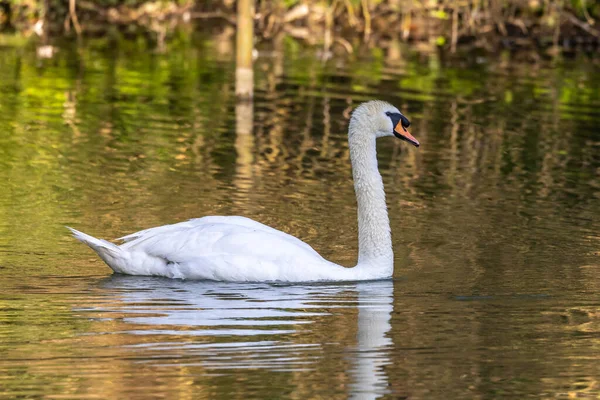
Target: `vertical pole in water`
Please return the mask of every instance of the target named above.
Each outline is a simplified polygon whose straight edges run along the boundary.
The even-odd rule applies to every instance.
[[[252,56],[254,37],[253,25],[254,7],[254,0],[238,0],[237,5],[237,23],[236,46],[236,94],[238,98],[249,99],[253,98],[253,75]]]

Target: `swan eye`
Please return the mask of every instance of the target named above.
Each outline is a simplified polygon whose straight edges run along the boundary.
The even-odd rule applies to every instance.
[[[410,121],[403,115],[399,113],[386,112],[386,115],[391,119],[394,126],[398,126],[397,125],[400,121],[403,128],[408,128],[410,125]]]
[[[405,128],[408,128],[411,124],[410,122],[405,116],[401,115],[402,126]]]

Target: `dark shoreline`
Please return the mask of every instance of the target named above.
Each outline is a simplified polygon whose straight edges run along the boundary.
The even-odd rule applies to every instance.
[[[438,48],[451,54],[466,50],[490,53],[505,49],[533,51],[543,54],[572,53],[583,52],[593,54],[600,52],[600,30],[596,21],[600,19],[600,5],[593,3],[584,8],[575,6],[577,2],[524,2],[509,1],[500,6],[493,0],[478,5],[456,6],[454,2],[441,1],[433,6],[419,6],[400,0],[385,0],[373,5],[371,1],[334,1],[328,6],[310,1],[287,2],[273,0],[260,2],[255,11],[255,32],[259,41],[273,41],[285,34],[310,45],[322,46],[325,52],[353,52],[360,46],[379,46],[383,43],[398,41],[417,46]],[[41,36],[42,43],[60,37],[94,37],[107,35],[130,36],[145,36],[158,47],[164,46],[180,28],[195,30],[213,26],[219,31],[228,27],[235,28],[236,15],[234,0],[213,0],[202,2],[171,1],[99,0],[95,1],[73,0],[66,2],[51,0],[27,2],[4,0],[0,2],[0,33],[16,33]]]

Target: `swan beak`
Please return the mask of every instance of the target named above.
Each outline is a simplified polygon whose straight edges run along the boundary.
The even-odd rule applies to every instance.
[[[404,140],[414,145],[415,147],[419,147],[420,145],[419,141],[415,138],[402,126],[402,122],[399,122],[396,126],[394,130],[394,135],[400,139]]]

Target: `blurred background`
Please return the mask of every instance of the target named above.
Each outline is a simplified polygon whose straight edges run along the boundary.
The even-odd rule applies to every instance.
[[[28,35],[34,32],[43,38],[67,35],[104,36],[115,38],[142,35],[146,40],[161,48],[184,27],[188,31],[209,24],[222,31],[225,26],[235,26],[238,17],[254,19],[259,40],[273,40],[283,33],[308,44],[320,44],[325,51],[352,53],[360,42],[384,48],[390,47],[390,41],[412,42],[424,46],[437,46],[456,52],[457,46],[494,51],[500,46],[507,48],[536,48],[548,52],[583,50],[592,52],[597,48],[600,34],[596,21],[600,16],[600,5],[594,0],[511,0],[455,1],[433,0],[274,0],[256,1],[212,0],[199,1],[169,0],[144,1],[136,0],[2,0],[0,4],[0,28],[5,32],[15,31]]]
[[[429,399],[598,398],[600,394],[600,67],[600,4],[592,0],[418,1],[406,0],[256,1],[3,0],[0,11],[0,398],[224,398]],[[69,237],[65,224],[109,240],[143,228],[209,215],[244,215],[302,238],[328,259],[351,267],[357,260],[356,208],[346,135],[350,112],[361,102],[375,98],[390,101],[412,120],[411,132],[421,143],[419,150],[389,138],[378,142],[379,166],[385,183],[396,260],[395,279],[386,282],[311,285],[227,284],[116,276],[87,248]]]

